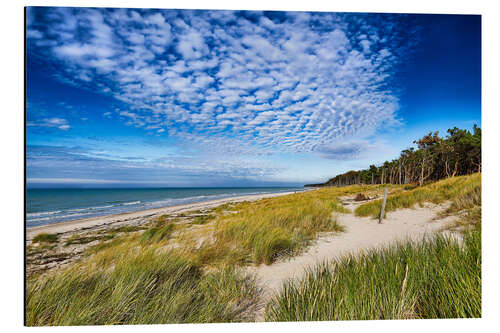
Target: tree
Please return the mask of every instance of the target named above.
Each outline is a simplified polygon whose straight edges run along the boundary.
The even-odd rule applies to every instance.
[[[373,164],[367,169],[356,171],[352,170],[334,177],[324,184],[315,185],[331,185],[340,186],[363,183],[380,183],[405,184],[416,182],[422,185],[429,180],[434,180],[477,172],[481,172],[482,163],[481,154],[481,129],[475,124],[472,132],[455,127],[448,130],[445,138],[439,136],[439,131],[430,132],[420,139],[413,141],[417,148],[411,147],[402,151],[399,158],[391,161],[386,161],[379,167]]]

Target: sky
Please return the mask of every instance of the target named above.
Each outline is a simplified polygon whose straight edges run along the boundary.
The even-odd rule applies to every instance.
[[[445,135],[448,127],[471,128],[475,124],[481,125],[481,17],[476,15],[426,15],[307,12],[280,12],[28,7],[26,13],[26,167],[28,187],[147,187],[294,186],[325,181],[339,173],[363,168],[397,158],[400,152],[431,130]]]

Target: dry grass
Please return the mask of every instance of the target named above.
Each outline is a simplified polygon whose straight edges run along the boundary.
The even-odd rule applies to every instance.
[[[226,322],[250,320],[259,295],[259,291],[252,277],[245,276],[231,268],[221,268],[205,274],[200,267],[172,252],[164,251],[157,245],[139,247],[132,242],[124,242],[100,251],[87,261],[28,280],[27,285],[27,325],[32,326],[77,325],[185,323],[208,322]]]
[[[265,199],[254,202],[246,202],[228,206],[232,213],[227,215],[222,211],[215,211],[216,215],[210,218],[214,223],[193,234],[191,238],[187,237],[183,239],[183,243],[190,244],[188,251],[193,259],[200,264],[209,265],[220,263],[243,264],[253,263],[258,264],[262,263],[269,264],[280,257],[296,254],[302,249],[321,232],[339,232],[343,230],[332,213],[337,212],[348,212],[340,203],[337,197],[353,189],[326,188],[315,191]],[[205,239],[201,244],[196,239]]]
[[[471,206],[481,200],[480,191],[481,193],[481,175],[476,173],[472,175],[456,177],[446,179],[420,187],[397,193],[392,193],[388,196],[385,211],[388,212],[403,208],[412,208],[417,204],[422,205],[426,202],[439,204],[449,200],[453,201],[451,209],[455,211],[461,207]],[[356,216],[371,216],[375,218],[379,217],[382,200],[377,200],[359,206],[355,211]]]

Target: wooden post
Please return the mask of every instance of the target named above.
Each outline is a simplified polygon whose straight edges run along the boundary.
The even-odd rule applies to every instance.
[[[381,224],[384,215],[386,203],[387,196],[388,192],[388,188],[385,188],[383,200],[380,214],[379,219],[379,224]]]

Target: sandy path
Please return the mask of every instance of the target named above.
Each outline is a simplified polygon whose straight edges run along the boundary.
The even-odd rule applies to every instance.
[[[357,254],[363,251],[382,247],[394,242],[410,239],[419,240],[439,230],[454,219],[451,217],[439,220],[434,220],[437,214],[444,207],[433,205],[426,205],[426,207],[418,207],[414,209],[404,209],[388,213],[382,224],[378,224],[378,220],[367,217],[365,218],[357,217],[352,214],[337,214],[338,222],[346,228],[344,232],[334,235],[328,235],[321,237],[301,255],[270,265],[262,265],[255,267],[250,267],[249,271],[255,274],[264,292],[263,305],[274,295],[279,292],[282,285],[287,279],[296,279],[302,277],[306,269],[326,260],[331,260],[349,254]],[[257,321],[263,321],[264,307],[257,314]],[[353,211],[360,204],[352,202],[346,206]]]
[[[90,218],[84,219],[60,222],[41,226],[26,228],[26,239],[29,243],[37,234],[44,233],[54,233],[58,234],[71,233],[77,231],[89,231],[96,228],[104,228],[111,225],[114,227],[117,226],[134,224],[135,225],[145,223],[152,218],[165,214],[181,213],[194,210],[200,210],[213,208],[226,203],[232,203],[246,201],[253,201],[261,199],[286,195],[295,193],[293,192],[282,192],[280,193],[274,193],[242,196],[227,198],[209,201],[166,207],[138,211]]]

